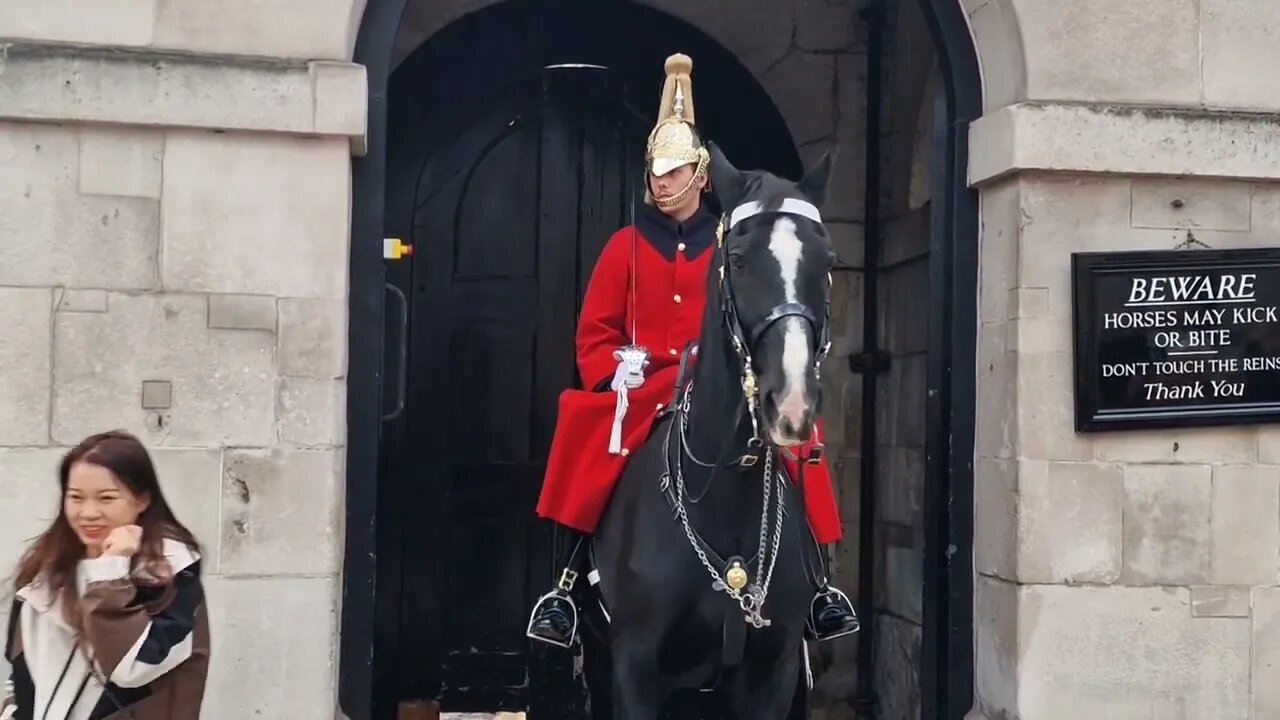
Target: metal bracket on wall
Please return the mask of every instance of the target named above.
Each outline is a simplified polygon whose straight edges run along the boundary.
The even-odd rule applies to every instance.
[[[892,356],[886,351],[878,350],[873,352],[854,353],[848,356],[848,364],[851,371],[856,374],[864,374],[869,371],[876,374],[886,373],[890,368]]]

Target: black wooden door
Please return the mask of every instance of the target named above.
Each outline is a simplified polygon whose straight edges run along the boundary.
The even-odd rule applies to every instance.
[[[388,278],[405,292],[409,307],[407,390],[399,458],[383,465],[394,477],[400,560],[397,683],[402,699],[440,699],[446,710],[524,708],[529,703],[527,617],[533,602],[553,582],[554,533],[534,515],[561,390],[577,382],[573,351],[576,317],[591,268],[610,233],[626,222],[640,196],[644,127],[620,99],[624,96],[606,71],[588,67],[550,68],[493,101],[453,137],[425,149],[413,193],[411,266],[389,268]]]

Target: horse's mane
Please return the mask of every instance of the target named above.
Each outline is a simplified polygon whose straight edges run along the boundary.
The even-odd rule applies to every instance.
[[[743,172],[745,180],[743,188],[743,197],[740,202],[756,201],[762,203],[764,210],[768,212],[777,210],[785,199],[795,196],[793,184],[766,171],[760,170]]]

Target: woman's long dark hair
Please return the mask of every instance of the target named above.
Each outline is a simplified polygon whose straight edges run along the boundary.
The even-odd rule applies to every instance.
[[[136,437],[123,431],[115,430],[90,436],[63,456],[58,475],[60,491],[58,515],[48,529],[38,537],[20,560],[14,584],[19,589],[37,580],[46,586],[51,596],[60,598],[66,618],[78,636],[83,636],[84,625],[76,583],[77,563],[85,558],[85,548],[66,516],[64,499],[67,491],[71,469],[79,461],[108,469],[136,497],[149,499],[149,504],[136,523],[142,528],[141,547],[132,560],[135,583],[162,588],[161,598],[147,606],[148,612],[155,614],[171,601],[173,593],[173,572],[164,554],[164,540],[171,539],[184,543],[194,552],[199,552],[199,544],[191,532],[177,520],[163,494],[149,453]]]

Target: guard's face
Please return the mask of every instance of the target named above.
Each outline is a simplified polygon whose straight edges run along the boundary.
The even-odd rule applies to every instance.
[[[692,188],[677,204],[669,206],[658,204],[659,209],[668,216],[687,217],[699,206],[701,194],[707,183],[707,178],[705,174],[695,177],[696,164],[691,163],[678,167],[662,176],[649,173],[650,193],[659,203],[680,193],[693,182]]]

